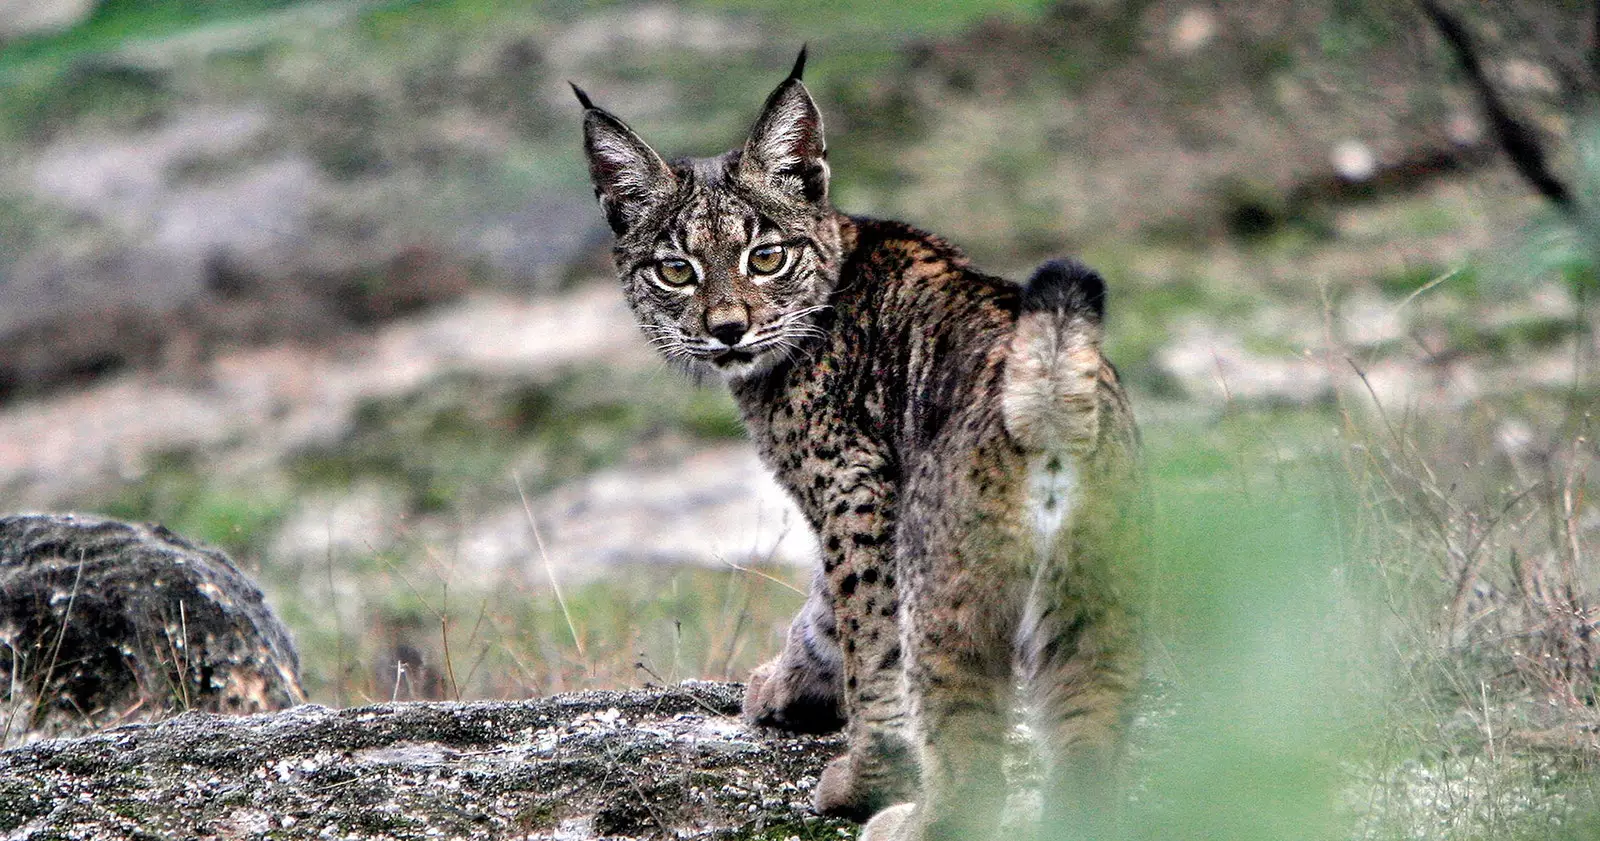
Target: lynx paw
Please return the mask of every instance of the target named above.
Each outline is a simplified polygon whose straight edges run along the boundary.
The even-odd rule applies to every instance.
[[[814,808],[819,814],[859,821],[863,821],[891,804],[907,799],[913,794],[907,782],[915,777],[902,769],[885,769],[871,778],[861,773],[861,761],[852,753],[836,758],[824,768],[813,797]]]
[[[902,803],[880,811],[867,823],[859,837],[861,841],[916,841],[920,836],[915,821],[915,803]]]
[[[847,754],[830,762],[823,770],[814,794],[814,807],[819,814],[859,821],[864,820],[875,811],[875,800],[862,784],[855,769],[856,764],[851,755]]]
[[[805,670],[786,667],[783,657],[755,667],[749,678],[742,707],[743,718],[753,724],[806,733],[823,733],[838,730],[844,723],[837,698],[829,691],[830,687]]]

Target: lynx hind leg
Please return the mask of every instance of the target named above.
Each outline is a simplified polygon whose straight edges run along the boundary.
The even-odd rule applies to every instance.
[[[903,841],[983,841],[997,837],[1007,793],[1004,768],[1014,695],[1013,651],[1007,588],[996,576],[1003,565],[995,561],[1012,556],[1013,538],[1000,531],[973,535],[970,519],[939,517],[931,525],[928,545],[950,547],[928,551],[912,545],[929,570],[909,590],[903,630],[908,711],[912,720],[921,782],[914,809],[896,808],[873,820],[870,838]]]
[[[869,820],[859,836],[860,841],[912,841],[918,837],[918,830],[915,824],[917,817],[915,803],[902,803],[880,811]]]
[[[1115,833],[1120,817],[1124,736],[1130,691],[1123,675],[1085,675],[1083,663],[1071,668],[1047,670],[1035,679],[1049,688],[1034,687],[1036,710],[1035,731],[1039,738],[1044,775],[1040,791],[1043,808],[1040,818],[1043,837],[1065,839],[1098,839]]]
[[[752,724],[774,727],[795,732],[822,733],[840,729],[845,723],[842,699],[842,678],[843,662],[837,639],[836,625],[822,576],[819,572],[813,581],[807,601],[791,624],[783,651],[774,659],[757,667],[750,676],[743,704],[743,717]]]
[[[1120,813],[1125,737],[1142,668],[1142,648],[1130,592],[1135,588],[1121,559],[1124,541],[1112,526],[1117,518],[1111,498],[1090,494],[1078,505],[1073,528],[1056,541],[1054,554],[1027,606],[1018,641],[1023,685],[1045,769],[1041,789],[1043,837],[1066,839],[1106,838],[1116,831]],[[1069,569],[1067,558],[1077,561]]]

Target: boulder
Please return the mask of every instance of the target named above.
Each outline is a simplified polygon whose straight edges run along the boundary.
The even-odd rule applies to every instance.
[[[0,675],[8,676],[0,712],[0,743],[87,732],[125,721],[147,720],[186,710],[241,714],[278,710],[303,702],[297,655],[289,633],[265,603],[261,592],[223,553],[195,545],[159,526],[132,524],[79,515],[34,514],[0,517]]]

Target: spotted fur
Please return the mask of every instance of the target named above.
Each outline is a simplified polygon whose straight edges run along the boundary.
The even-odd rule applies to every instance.
[[[1135,433],[1123,390],[1100,350],[1104,287],[1091,271],[1073,263],[1046,264],[1026,286],[981,273],[952,244],[903,224],[842,215],[830,205],[822,118],[801,80],[804,52],[794,71],[772,94],[743,147],[718,157],[665,163],[625,124],[578,94],[585,107],[585,144],[598,197],[616,234],[615,261],[624,291],[645,332],[671,361],[726,379],[764,459],[803,510],[823,549],[822,568],[779,656],[752,674],[744,709],[750,721],[799,731],[846,726],[850,749],[825,770],[814,797],[820,812],[873,819],[864,839],[977,839],[991,836],[1004,795],[1000,756],[1019,684],[1027,693],[1047,760],[1046,818],[1085,830],[1101,819],[1139,658],[1123,559]],[[775,244],[783,250],[782,270],[762,273]]]

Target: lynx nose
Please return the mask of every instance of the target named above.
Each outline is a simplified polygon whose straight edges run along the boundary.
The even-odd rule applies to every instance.
[[[708,332],[715,338],[730,347],[736,346],[748,329],[748,320],[741,308],[709,312],[706,319]]]
[[[735,346],[743,336],[746,331],[747,325],[742,321],[719,324],[711,328],[712,335],[717,339],[730,347]]]

